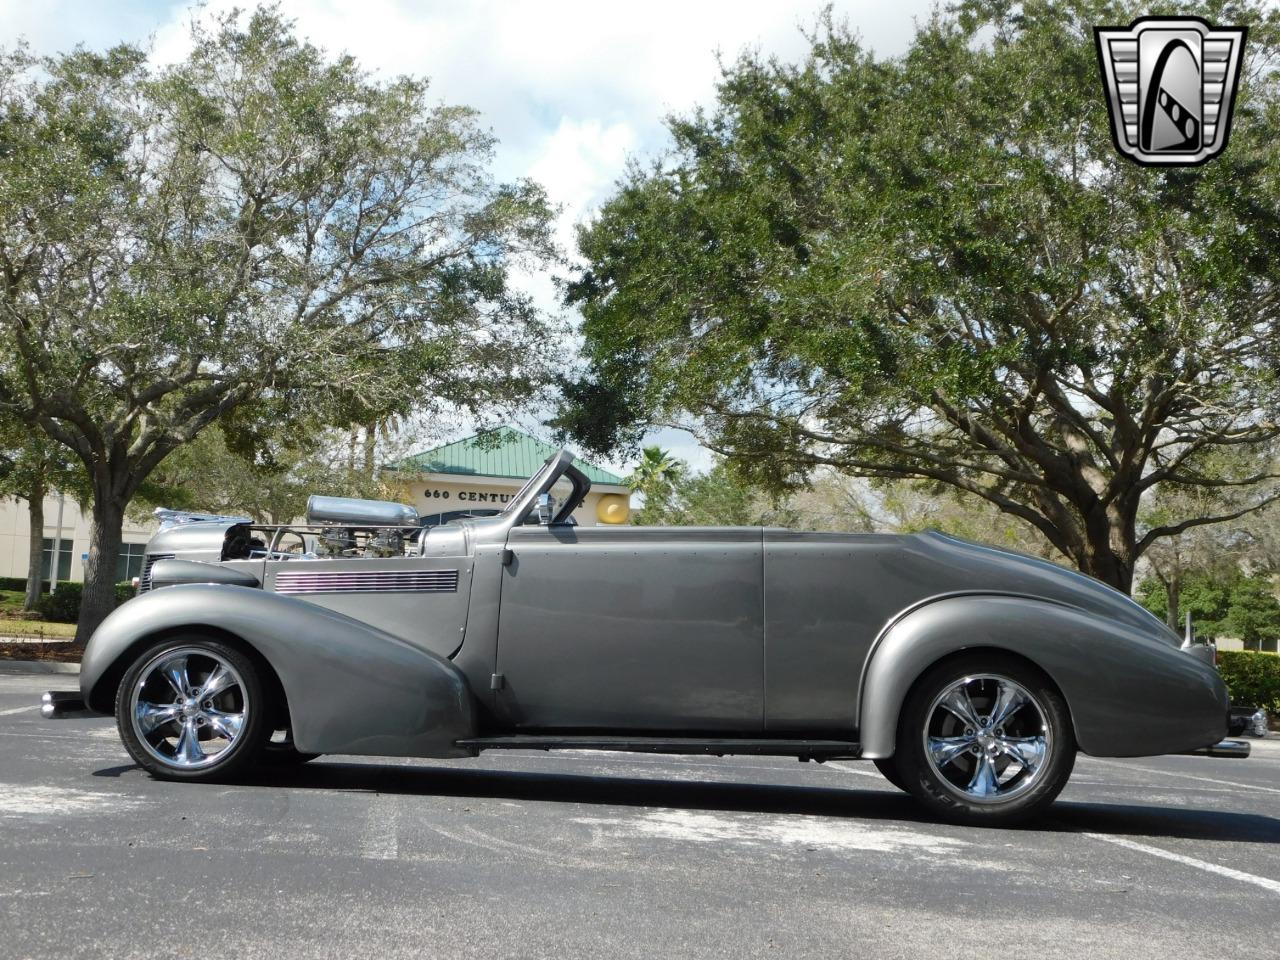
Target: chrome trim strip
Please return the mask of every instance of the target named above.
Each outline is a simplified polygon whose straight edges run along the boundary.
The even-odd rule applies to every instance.
[[[426,593],[457,592],[459,576],[458,569],[426,571],[354,571],[332,572],[308,571],[283,571],[276,574],[273,585],[276,593],[287,594],[358,593]]]

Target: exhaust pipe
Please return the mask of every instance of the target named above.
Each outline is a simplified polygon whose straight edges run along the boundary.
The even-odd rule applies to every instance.
[[[1215,744],[1184,752],[1190,755],[1206,756],[1222,758],[1246,758],[1250,756],[1251,750],[1251,744],[1245,741],[1230,739],[1225,739]]]

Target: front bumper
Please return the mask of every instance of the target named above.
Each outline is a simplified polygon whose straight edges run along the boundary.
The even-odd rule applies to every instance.
[[[1186,752],[1184,754],[1225,758],[1246,758],[1250,756],[1251,746],[1248,742],[1232,739],[1225,739],[1215,744]]]

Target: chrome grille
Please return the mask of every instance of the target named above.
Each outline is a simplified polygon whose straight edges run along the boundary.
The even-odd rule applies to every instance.
[[[161,560],[170,559],[175,559],[176,555],[172,553],[152,553],[146,555],[143,568],[139,580],[138,593],[145,592],[151,589],[151,577],[152,569],[155,563]]]
[[[282,594],[415,593],[456,592],[458,587],[458,571],[454,569],[425,571],[350,571],[332,572],[310,571],[283,571],[276,574],[274,584],[275,591]]]

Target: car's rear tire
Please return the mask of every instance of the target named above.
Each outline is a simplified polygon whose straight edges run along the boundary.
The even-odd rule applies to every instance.
[[[903,786],[935,814],[947,819],[971,824],[1008,825],[1028,820],[1046,809],[1066,785],[1074,765],[1076,746],[1069,710],[1064,698],[1047,676],[1028,662],[1008,655],[978,653],[946,660],[929,670],[911,690],[901,712],[893,767]]]
[[[137,763],[157,778],[187,781],[216,781],[240,775],[256,763],[267,738],[266,727],[270,709],[258,668],[243,652],[221,641],[199,635],[166,639],[144,650],[124,674],[116,694],[116,721],[126,749]]]

